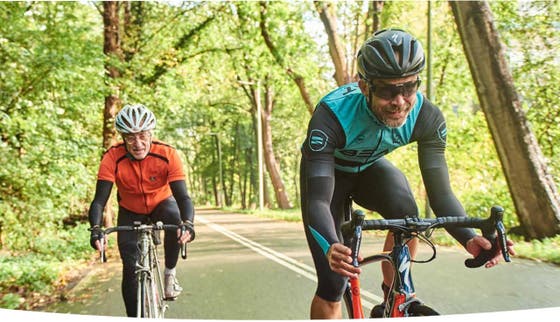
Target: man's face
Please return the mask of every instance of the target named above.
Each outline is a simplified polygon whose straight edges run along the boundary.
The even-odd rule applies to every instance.
[[[140,160],[144,159],[148,154],[150,149],[152,137],[150,130],[132,134],[123,134],[123,139],[126,145],[128,151],[135,159]]]
[[[404,124],[409,113],[416,102],[416,92],[420,83],[417,74],[403,78],[376,80],[373,81],[373,88],[364,80],[359,80],[359,86],[368,101],[373,113],[381,122],[390,127],[397,128]],[[369,95],[371,89],[373,95]]]

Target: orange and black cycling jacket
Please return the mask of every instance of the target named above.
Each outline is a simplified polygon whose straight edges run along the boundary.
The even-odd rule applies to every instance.
[[[120,143],[112,147],[104,154],[99,168],[98,179],[112,182],[116,184],[118,189],[118,201],[120,206],[137,214],[150,214],[159,203],[173,195],[168,182],[185,180],[185,176],[179,156],[174,148],[164,143],[154,140],[149,153],[143,160],[136,160],[128,154],[124,143]]]

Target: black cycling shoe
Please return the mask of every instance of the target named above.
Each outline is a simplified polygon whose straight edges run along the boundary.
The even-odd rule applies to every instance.
[[[370,314],[370,318],[379,318],[383,317],[383,314],[385,310],[385,303],[380,303],[382,304],[375,305],[372,309]]]

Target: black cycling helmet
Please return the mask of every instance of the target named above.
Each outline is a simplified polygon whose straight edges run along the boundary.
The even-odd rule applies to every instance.
[[[425,65],[425,56],[420,42],[411,35],[400,29],[385,29],[377,32],[370,38],[366,41],[357,54],[357,67],[360,78],[369,81],[376,79],[399,78],[417,74],[422,71]]]

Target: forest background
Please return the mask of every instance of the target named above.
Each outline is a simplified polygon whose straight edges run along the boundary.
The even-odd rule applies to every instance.
[[[521,233],[515,239],[521,256],[560,263],[558,236],[528,239],[516,213],[508,183],[480,102],[450,4],[446,1],[340,2],[282,1],[111,2],[0,2],[0,148],[0,307],[31,309],[69,284],[69,273],[90,262],[94,254],[89,245],[87,211],[93,196],[99,160],[107,147],[118,139],[112,125],[114,114],[125,103],[142,103],[152,109],[158,118],[156,137],[177,147],[184,161],[190,195],[197,207],[219,207],[284,218],[299,218],[299,153],[314,106],[321,97],[339,84],[355,80],[355,54],[361,43],[377,29],[397,26],[413,33],[431,54],[422,89],[444,113],[449,131],[447,157],[453,189],[470,215],[485,216],[491,206],[498,204],[506,208],[506,226]],[[553,182],[559,181],[560,98],[559,55],[560,6],[558,1],[498,1],[489,3],[522,108]],[[388,156],[408,177],[425,216],[428,211],[414,143]],[[108,225],[114,218],[114,197],[105,217]],[[263,171],[259,172],[259,146],[261,150]]]

